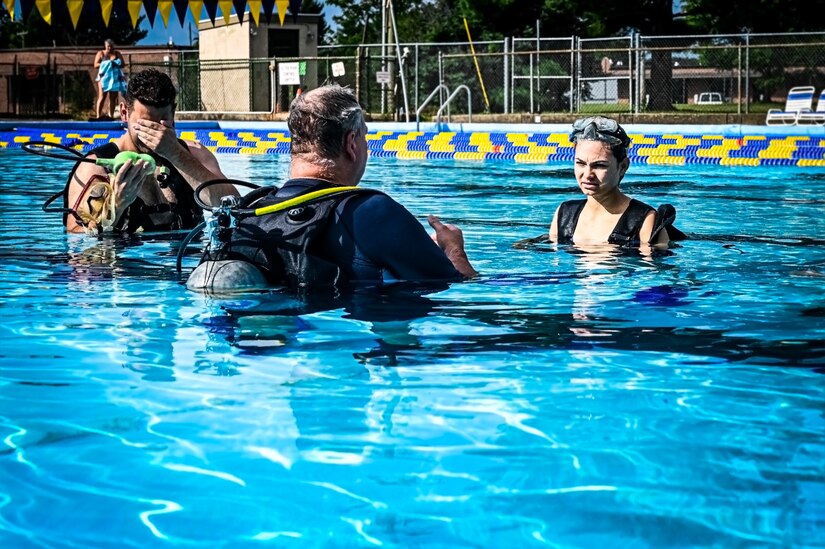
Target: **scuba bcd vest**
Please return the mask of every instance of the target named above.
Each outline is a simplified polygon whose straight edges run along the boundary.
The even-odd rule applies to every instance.
[[[683,240],[687,238],[685,234],[673,226],[676,215],[675,208],[671,205],[665,204],[655,209],[640,201],[632,199],[627,209],[620,219],[608,238],[608,243],[623,246],[640,246],[640,230],[645,219],[650,211],[656,212],[653,230],[651,234],[650,242],[654,242],[662,230],[667,231],[670,240]],[[581,213],[586,203],[586,199],[563,202],[559,209],[557,220],[557,238],[559,243],[568,244],[573,243],[573,236]]]
[[[351,187],[335,188],[324,181],[297,195],[288,197],[278,196],[280,189],[269,187],[258,189],[246,195],[239,206],[243,209],[253,209],[257,214],[239,219],[227,244],[216,253],[207,251],[201,261],[238,259],[250,262],[263,272],[269,283],[296,288],[327,286],[338,286],[346,283],[342,271],[324,251],[322,238],[340,203],[356,194],[375,193],[380,191]],[[278,208],[282,204],[287,207]]]

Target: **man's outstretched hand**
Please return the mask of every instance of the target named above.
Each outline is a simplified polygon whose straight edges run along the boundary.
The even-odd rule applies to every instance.
[[[428,222],[435,232],[432,236],[435,243],[442,249],[453,265],[464,277],[469,278],[476,276],[478,273],[471,265],[464,249],[464,240],[462,230],[455,225],[443,223],[436,215],[428,215]]]

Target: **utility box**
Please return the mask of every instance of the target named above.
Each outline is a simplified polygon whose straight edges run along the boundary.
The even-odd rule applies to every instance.
[[[288,15],[281,26],[276,12],[272,14],[271,23],[266,23],[262,13],[259,20],[260,25],[256,26],[247,12],[244,16],[244,22],[240,23],[236,14],[232,14],[228,22],[221,18],[216,18],[214,26],[208,18],[198,23],[198,44],[200,64],[200,84],[201,104],[199,110],[217,112],[272,112],[275,93],[273,87],[277,79],[277,63],[282,59],[312,58],[317,57],[318,45],[318,26],[321,14],[301,14],[295,19]],[[303,87],[317,87],[317,70],[307,70]],[[317,64],[312,62],[311,67],[316,68]]]

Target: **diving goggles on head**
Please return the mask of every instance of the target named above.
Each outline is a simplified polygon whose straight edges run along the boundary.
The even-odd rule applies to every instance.
[[[603,141],[615,145],[620,145],[626,148],[630,145],[631,141],[625,131],[615,120],[598,116],[600,117],[589,117],[576,120],[573,124],[573,130],[569,136],[569,140],[574,143],[580,140],[592,140]]]

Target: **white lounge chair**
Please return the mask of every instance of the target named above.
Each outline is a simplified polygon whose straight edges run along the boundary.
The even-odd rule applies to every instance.
[[[820,94],[818,99],[817,106],[815,111],[800,111],[797,117],[797,125],[808,124],[825,125],[825,89],[823,89]]]
[[[784,110],[776,109],[770,109],[766,115],[766,125],[793,125],[797,123],[797,119],[800,112],[810,112],[812,109],[813,98],[815,90],[813,86],[802,86],[793,88],[789,91]]]

